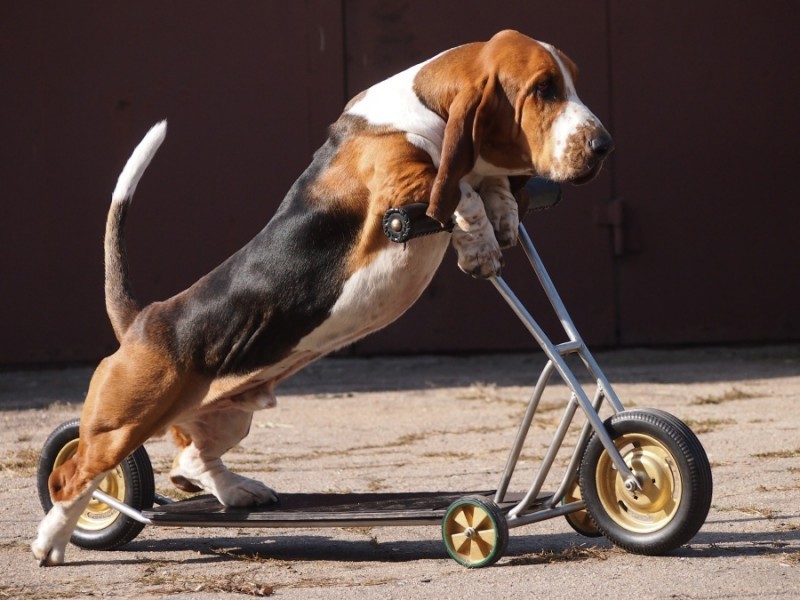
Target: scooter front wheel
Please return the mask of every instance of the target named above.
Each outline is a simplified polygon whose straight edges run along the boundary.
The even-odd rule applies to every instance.
[[[111,550],[130,542],[140,533],[144,525],[123,514],[99,500],[92,498],[79,519],[70,541],[77,546],[88,549]],[[100,484],[99,489],[119,501],[138,511],[152,507],[154,499],[154,476],[150,460],[144,447],[140,447],[108,474]],[[37,485],[40,502],[45,512],[49,511],[53,505],[48,486],[50,473],[74,455],[78,448],[79,434],[79,419],[73,419],[58,426],[47,439],[43,447],[37,470]]]
[[[620,474],[597,435],[592,436],[584,454],[580,468],[580,489],[587,510],[598,530],[616,545],[635,553],[654,555],[664,554],[688,542],[698,531],[705,521],[710,507],[712,492],[712,475],[705,451],[691,429],[676,417],[662,411],[645,409],[620,412],[605,422],[605,427],[627,466],[638,482],[640,489],[628,489],[625,485],[628,473]]]

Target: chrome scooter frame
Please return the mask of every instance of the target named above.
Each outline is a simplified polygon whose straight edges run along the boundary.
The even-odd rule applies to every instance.
[[[501,276],[490,279],[498,291],[543,350],[548,360],[542,371],[528,404],[494,498],[497,504],[505,503],[509,485],[543,393],[554,371],[558,373],[571,392],[571,397],[552,441],[526,494],[507,514],[508,527],[512,528],[585,509],[583,500],[562,504],[567,491],[575,485],[581,459],[592,432],[596,434],[619,472],[628,474],[624,483],[628,490],[641,490],[640,484],[622,458],[604,426],[599,414],[600,408],[606,398],[614,414],[625,409],[577,330],[524,226],[519,224],[519,242],[531,265],[568,338],[566,342],[554,344]],[[581,408],[586,418],[565,475],[557,491],[544,499],[540,498],[541,489],[566,436],[578,408]],[[592,399],[566,362],[565,357],[576,353],[596,384]]]

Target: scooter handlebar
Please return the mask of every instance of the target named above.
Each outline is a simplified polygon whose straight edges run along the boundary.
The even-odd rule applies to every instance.
[[[383,218],[383,228],[385,235],[394,243],[404,243],[412,239],[432,234],[452,231],[453,225],[451,221],[447,226],[443,226],[436,220],[426,215],[428,203],[415,203],[387,210]],[[518,194],[525,194],[522,204],[527,204],[527,212],[548,209],[559,203],[563,195],[561,185],[552,181],[540,178],[531,178]]]

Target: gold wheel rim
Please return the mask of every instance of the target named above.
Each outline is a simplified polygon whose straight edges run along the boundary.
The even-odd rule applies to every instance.
[[[625,529],[638,533],[650,533],[661,529],[670,523],[679,508],[682,489],[682,480],[673,455],[661,442],[645,434],[634,433],[623,435],[614,441],[624,461],[641,485],[641,490],[626,490],[624,478],[618,472],[607,452],[602,453],[596,468],[596,480],[599,499],[608,516]]]
[[[478,565],[488,560],[497,546],[498,540],[496,525],[489,513],[477,504],[465,503],[454,508],[447,516],[445,524],[445,534],[449,547],[457,560],[466,565]]]
[[[571,513],[566,513],[565,518],[576,528],[581,531],[591,535],[595,535],[600,533],[596,526],[589,515],[585,508]],[[562,504],[568,504],[582,500],[580,488],[576,481],[567,492],[562,500]]]
[[[97,531],[104,529],[114,523],[120,514],[117,510],[98,500],[92,498],[87,507],[78,519],[78,527],[84,530]],[[126,490],[125,481],[121,466],[117,466],[114,470],[110,471],[99,485],[99,489],[121,502],[124,502]],[[54,464],[54,470],[68,460],[76,453],[78,445],[78,439],[69,442],[59,451]]]

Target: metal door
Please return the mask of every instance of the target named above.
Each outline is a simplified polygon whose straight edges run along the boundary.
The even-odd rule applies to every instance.
[[[106,213],[116,177],[135,144],[158,119],[169,118],[168,138],[140,185],[127,228],[133,285],[143,303],[164,298],[181,290],[233,253],[262,227],[325,137],[327,125],[339,114],[343,102],[342,27],[340,4],[317,0],[302,2],[165,2],[149,0],[135,3],[51,2],[32,0],[0,6],[0,113],[3,117],[0,157],[3,214],[0,241],[1,286],[0,363],[51,362],[94,360],[116,347],[103,304],[102,238]]]
[[[800,310],[792,290],[800,264],[797,230],[800,220],[796,178],[800,119],[797,115],[800,98],[797,73],[799,4],[787,1],[759,3],[635,3],[613,0],[610,4],[613,116],[617,150],[614,157],[615,196],[621,199],[624,219],[623,255],[617,256],[620,340],[623,345],[784,340],[800,338]]]

